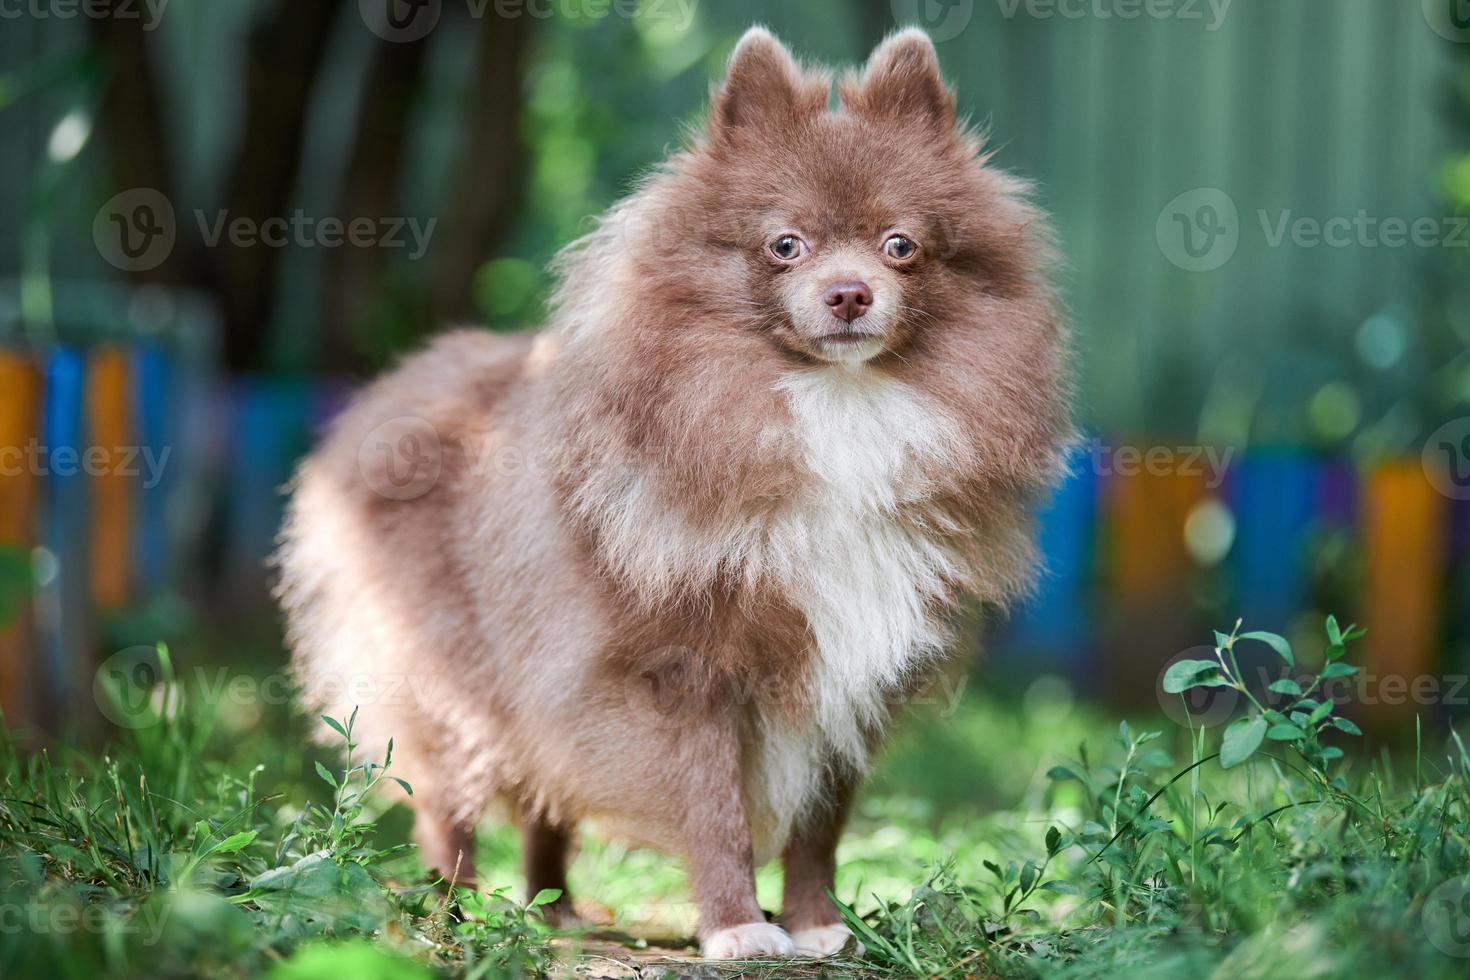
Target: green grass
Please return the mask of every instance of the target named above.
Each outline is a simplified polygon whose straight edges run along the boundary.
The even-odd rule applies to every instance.
[[[890,750],[858,808],[842,849],[836,896],[869,949],[866,958],[798,969],[756,963],[732,968],[743,975],[948,976],[1464,976],[1470,967],[1470,757],[1457,736],[1422,739],[1422,750],[1397,761],[1355,755],[1356,727],[1312,696],[1314,679],[1348,674],[1353,632],[1330,623],[1319,668],[1302,670],[1286,642],[1266,634],[1219,634],[1217,658],[1172,668],[1165,689],[1222,688],[1238,692],[1248,711],[1224,730],[1112,722],[1074,700],[1065,683],[1047,678],[1006,703],[973,695],[950,710],[921,711]],[[351,719],[331,720],[343,752],[314,751],[283,705],[205,708],[201,692],[173,682],[166,655],[164,677],[103,754],[61,747],[31,755],[0,743],[0,976],[432,977],[530,975],[579,965],[575,941],[552,947],[534,906],[553,897],[521,895],[514,832],[487,824],[477,854],[485,881],[506,886],[492,895],[445,894],[423,872],[407,839],[410,815],[381,790],[393,776],[390,759],[349,758]],[[695,915],[674,862],[587,835],[573,869],[571,887],[618,929],[639,936],[686,936]],[[1236,648],[1258,643],[1282,658],[1294,681],[1259,692],[1240,682]],[[778,906],[779,868],[758,875],[762,904]]]

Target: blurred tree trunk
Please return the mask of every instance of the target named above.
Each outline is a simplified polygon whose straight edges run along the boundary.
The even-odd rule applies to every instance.
[[[108,149],[108,161],[114,193],[137,188],[152,188],[176,203],[176,184],[156,78],[140,19],[116,16],[113,7],[132,9],[132,0],[106,0],[107,15],[87,18],[96,50],[108,74],[98,109],[97,128]],[[157,268],[132,274],[135,281],[176,283],[190,278],[182,264],[167,262]]]
[[[407,43],[380,42],[375,45],[356,120],[354,145],[347,166],[337,212],[344,221],[366,216],[375,220],[402,215],[397,205],[403,175],[411,114],[422,87],[429,38]],[[374,313],[384,300],[387,255],[382,248],[344,247],[331,253],[323,296],[323,360],[333,371],[354,372],[367,368],[363,339],[371,326]]]
[[[314,0],[305,4],[282,0],[251,29],[247,53],[245,107],[238,155],[233,165],[224,206],[231,221],[242,217],[257,222],[286,215],[299,172],[310,98],[345,0]],[[99,125],[105,138],[115,192],[142,187],[158,189],[180,210],[166,124],[144,19],[131,15],[86,18],[108,75],[101,100]],[[261,368],[276,296],[281,248],[234,248],[225,236],[213,248],[192,237],[187,222],[179,222],[180,238],[173,257],[156,269],[131,274],[134,280],[186,285],[213,296],[223,317],[225,366],[235,372]],[[132,0],[104,0],[110,5],[136,12]]]
[[[299,176],[307,115],[331,36],[344,6],[344,0],[314,0],[304,3],[282,0],[270,15],[258,21],[250,33],[247,53],[246,102],[239,150],[228,185],[226,204],[231,221],[243,218],[256,222],[285,217]],[[234,372],[261,367],[278,294],[280,260],[287,250],[259,246],[236,249],[225,238],[211,252],[210,270],[214,293],[222,306],[225,326],[225,365]]]
[[[410,315],[416,332],[474,314],[473,274],[506,232],[519,197],[525,157],[519,132],[521,79],[531,18],[485,16],[472,21],[476,37],[475,68],[465,88],[463,138],[441,206],[420,301]],[[229,167],[223,210],[234,220],[288,219],[300,176],[308,115],[331,42],[349,5],[345,0],[281,1],[259,15],[248,39],[244,106],[237,154]],[[128,17],[95,17],[87,20],[107,72],[99,120],[115,192],[144,186],[160,190],[182,212],[169,144],[170,133],[144,21]],[[406,217],[400,194],[412,119],[436,33],[413,43],[377,42],[368,70],[336,216],[340,219]],[[208,248],[187,222],[180,221],[178,246],[168,262],[133,279],[189,286],[212,296],[223,315],[225,367],[236,372],[263,369],[279,299],[280,271],[291,249],[231,246],[227,236]],[[382,249],[346,247],[333,251],[322,293],[326,307],[322,368],[343,372],[369,367],[360,335],[387,302],[391,254]]]
[[[358,372],[375,367],[381,353],[364,341],[376,333],[374,319],[388,311],[407,320],[412,334],[428,333],[453,320],[474,318],[473,283],[475,272],[506,232],[521,190],[525,153],[519,130],[521,86],[529,18],[486,17],[472,21],[476,35],[473,73],[463,86],[464,133],[448,189],[441,200],[420,297],[393,310],[395,282],[391,274],[391,253],[379,248],[343,248],[332,255],[324,297],[326,363],[333,371]],[[338,211],[343,219],[405,217],[401,194],[412,112],[422,87],[431,37],[412,43],[381,43],[375,49],[358,114],[354,147],[347,168]]]
[[[506,233],[520,195],[524,175],[525,155],[519,129],[524,55],[531,17],[494,18],[482,18],[474,77],[466,95],[468,130],[444,206],[434,254],[430,298],[431,313],[436,324],[474,317],[473,282],[476,270]]]

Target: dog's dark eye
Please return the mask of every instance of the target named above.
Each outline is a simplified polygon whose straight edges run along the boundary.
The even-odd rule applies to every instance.
[[[918,252],[918,247],[915,242],[903,235],[893,235],[884,244],[883,251],[891,258],[901,261],[912,258]]]
[[[769,245],[770,252],[777,258],[783,261],[792,261],[800,257],[805,249],[804,241],[794,236],[786,235],[778,238]]]

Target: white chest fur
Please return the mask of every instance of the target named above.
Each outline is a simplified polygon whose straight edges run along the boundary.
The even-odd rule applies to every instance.
[[[945,638],[931,611],[953,562],[945,550],[896,518],[899,505],[925,496],[924,470],[953,451],[959,436],[953,421],[915,390],[863,368],[834,367],[788,375],[780,383],[792,415],[792,436],[814,478],[809,492],[768,532],[766,568],[805,614],[817,645],[810,694],[815,708],[809,726],[799,731],[769,723],[765,730],[755,797],[763,796],[765,831],[780,840],[814,791],[822,769],[832,756],[860,770],[867,763],[864,730],[883,721],[885,696],[938,651]]]

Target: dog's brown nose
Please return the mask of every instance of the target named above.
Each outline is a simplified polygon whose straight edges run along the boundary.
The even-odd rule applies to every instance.
[[[872,305],[873,295],[869,285],[860,281],[844,281],[835,283],[827,289],[824,298],[826,303],[834,315],[849,323],[864,315]]]

